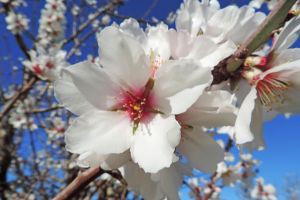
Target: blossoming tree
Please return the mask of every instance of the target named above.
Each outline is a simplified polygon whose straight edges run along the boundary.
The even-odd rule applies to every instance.
[[[8,37],[7,43],[13,43],[13,52],[8,46],[0,64],[4,66],[1,70],[0,109],[0,199],[103,199],[179,199],[184,197],[179,192],[182,185],[188,187],[192,198],[201,200],[218,199],[224,187],[240,188],[240,196],[247,199],[276,200],[277,196],[275,188],[261,177],[257,177],[258,161],[250,153],[264,149],[263,122],[279,114],[299,113],[300,79],[300,50],[292,47],[300,32],[299,2],[295,0],[266,1],[270,12],[264,13],[259,10],[264,1],[253,0],[240,8],[233,4],[223,8],[217,0],[184,0],[178,9],[170,13],[166,19],[145,20],[157,2],[153,2],[142,18],[121,15],[118,11],[128,2],[120,0],[101,1],[91,0],[66,1],[62,0],[31,1],[15,0],[1,0],[0,16],[6,24],[2,28],[3,38]],[[232,148],[238,149],[240,154],[231,154]],[[1,46],[5,49],[5,39]]]

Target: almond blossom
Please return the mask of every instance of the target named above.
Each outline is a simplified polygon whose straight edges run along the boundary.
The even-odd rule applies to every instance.
[[[40,78],[44,80],[49,80],[53,81],[59,77],[62,68],[67,66],[68,64],[66,61],[66,52],[62,50],[51,48],[48,50],[43,50],[45,49],[39,47],[36,52],[34,49],[29,52],[30,58],[30,60],[27,60],[23,61],[24,66],[28,68],[32,71]]]
[[[166,197],[173,199],[179,199],[177,192],[182,182],[185,175],[192,176],[192,170],[196,169],[206,173],[213,173],[217,168],[217,164],[224,160],[224,151],[211,137],[200,128],[204,126],[211,127],[234,124],[235,118],[235,108],[232,102],[232,95],[225,91],[214,91],[212,92],[203,92],[195,103],[183,114],[176,115],[176,119],[181,126],[181,139],[176,148],[176,156],[173,154],[172,165],[160,170],[156,173],[147,173],[137,165],[133,163],[129,151],[119,154],[112,154],[102,155],[96,152],[89,152],[81,154],[78,159],[78,164],[83,167],[87,167],[100,166],[105,169],[113,169],[121,167],[124,177],[132,190],[141,194],[145,199],[159,199]],[[181,158],[185,157],[187,161],[183,163]]]
[[[21,14],[17,14],[13,12],[9,12],[7,18],[6,16],[5,20],[7,23],[7,29],[11,31],[14,34],[19,34],[23,32],[23,31],[28,29],[29,20],[26,16]]]
[[[258,178],[256,181],[256,186],[252,189],[250,194],[251,196],[251,198],[259,200],[277,200],[276,194],[276,190],[273,185],[269,184],[265,185],[264,183],[264,179],[262,178]]]
[[[242,75],[247,82],[242,80],[240,86],[244,92],[235,126],[236,132],[235,138],[238,144],[240,144],[251,141],[256,138],[256,144],[262,144],[262,125],[264,117],[264,110],[274,110],[283,113],[299,113],[299,103],[298,101],[300,84],[298,78],[300,71],[299,49],[296,48],[288,49],[295,41],[298,37],[300,25],[300,18],[297,17],[290,20],[281,31],[274,39],[274,43],[268,54],[264,56],[257,56],[246,58],[245,66]],[[257,149],[260,146],[254,145]]]
[[[139,42],[121,31],[115,27],[107,27],[99,34],[100,58],[101,68],[89,62],[82,62],[64,69],[62,78],[55,83],[56,95],[60,102],[74,113],[81,115],[73,123],[65,133],[67,148],[70,152],[81,154],[92,152],[100,154],[118,154],[130,149],[132,160],[146,171],[154,173],[165,167],[170,167],[174,155],[174,151],[180,140],[180,126],[174,116],[186,111],[197,99],[211,80],[210,71],[200,67],[191,60],[184,60],[180,61],[168,60],[158,66],[144,51]]]
[[[218,44],[213,41],[208,37],[204,36],[193,37],[185,31],[180,30],[168,29],[167,25],[161,23],[156,26],[148,26],[145,32],[140,28],[138,22],[133,19],[128,19],[120,24],[120,29],[134,38],[138,39],[144,48],[146,53],[152,57],[155,62],[159,64],[170,57],[175,60],[184,59],[191,59],[199,62],[201,66],[206,67],[212,68],[219,62],[223,59],[229,56],[236,48],[234,44],[230,41],[225,42],[222,44]]]
[[[64,37],[65,22],[65,18],[64,14],[66,10],[66,7],[63,1],[64,0],[47,0],[44,8],[41,13],[41,17],[39,21],[39,34],[38,32],[39,41],[40,45],[42,45],[46,47],[50,45],[53,46],[53,45],[62,41]]]

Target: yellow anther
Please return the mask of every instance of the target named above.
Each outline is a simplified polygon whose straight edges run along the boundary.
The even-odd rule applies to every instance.
[[[133,107],[133,108],[135,111],[139,111],[141,108],[139,104],[135,104]]]

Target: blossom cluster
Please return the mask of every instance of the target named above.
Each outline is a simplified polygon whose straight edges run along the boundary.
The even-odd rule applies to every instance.
[[[17,13],[14,9],[21,6],[27,6],[27,4],[22,0],[1,0],[0,2],[2,2],[4,4],[8,4],[9,8],[7,9],[8,11],[5,20],[7,24],[7,29],[11,31],[12,33],[16,35],[21,33],[29,28],[29,19],[24,15],[20,13]]]
[[[211,86],[213,79],[211,72],[218,63],[229,56],[249,37],[265,18],[265,14],[254,10],[251,6],[229,6],[221,9],[217,0],[205,1],[185,0],[177,12],[175,30],[162,23],[142,29],[136,20],[128,19],[119,24],[106,27],[98,34],[99,54],[99,62],[84,61],[62,69],[60,76],[54,83],[56,96],[59,102],[77,116],[65,133],[66,150],[79,155],[78,164],[83,167],[100,166],[105,169],[115,169],[120,168],[129,186],[148,199],[160,199],[166,197],[173,199],[179,199],[177,192],[185,175],[191,176],[193,169],[208,173],[215,172],[228,186],[237,180],[236,170],[249,161],[229,169],[224,162],[224,150],[205,130],[209,128],[229,127],[228,133],[237,145],[253,150],[264,148],[262,125],[263,121],[271,118],[278,113],[299,113],[299,78],[300,68],[299,49],[290,47],[297,38],[300,30],[300,17],[295,17],[290,20],[272,36],[272,46],[259,50],[248,57],[242,67],[235,89],[230,89],[231,80]],[[256,190],[250,194],[254,197],[260,194],[263,183],[260,181]]]
[[[41,17],[39,21],[39,31],[38,35],[40,42],[39,40],[40,45],[46,46],[46,47],[50,45],[53,46],[53,44],[61,42],[64,38],[65,22],[65,15],[66,7],[63,0],[47,0],[44,8],[41,13]]]
[[[29,52],[30,58],[31,59],[23,61],[23,65],[29,69],[36,75],[40,78],[44,80],[52,80],[52,81],[56,79],[60,76],[60,73],[62,68],[67,66],[68,64],[66,61],[66,52],[62,50],[55,48],[51,48],[46,50],[42,47],[38,47],[37,50],[32,50]]]
[[[261,24],[266,18],[265,14],[256,10],[266,1],[254,0],[244,7],[233,5],[222,8],[217,0],[184,0],[179,9],[168,16],[167,23],[175,21],[175,28],[170,28],[167,24],[158,22],[145,28],[141,27],[137,20],[130,18],[119,24],[114,23],[104,28],[100,27],[110,24],[111,18],[108,12],[102,15],[101,23],[97,18],[92,24],[93,30],[100,28],[96,35],[99,47],[99,56],[88,56],[88,60],[69,66],[67,59],[77,50],[76,44],[69,54],[62,47],[65,29],[65,17],[66,7],[63,0],[47,0],[39,22],[38,38],[32,50],[28,51],[28,59],[21,63],[34,74],[28,73],[39,80],[47,80],[41,84],[40,99],[44,96],[43,92],[54,86],[55,95],[60,105],[52,105],[54,109],[64,107],[74,114],[74,120],[69,114],[65,121],[61,110],[47,116],[46,123],[41,123],[48,135],[49,143],[54,143],[53,148],[61,147],[64,136],[67,150],[77,156],[77,164],[81,167],[100,167],[104,170],[119,170],[130,188],[147,199],[180,199],[178,191],[186,176],[192,177],[195,171],[213,174],[210,180],[189,178],[186,184],[193,188],[193,196],[203,195],[209,199],[219,199],[222,187],[240,184],[248,189],[248,195],[254,199],[276,199],[276,192],[273,186],[264,184],[263,180],[258,178],[254,185],[253,180],[256,175],[255,166],[259,163],[249,154],[241,154],[239,162],[234,162],[234,158],[228,151],[228,146],[216,140],[215,136],[227,134],[230,141],[240,149],[252,151],[264,149],[263,122],[272,119],[278,114],[288,115],[300,112],[299,100],[300,92],[300,52],[298,48],[291,48],[300,32],[299,1],[294,5],[285,23],[270,36],[270,47],[267,43],[247,57],[241,67],[226,80],[220,83],[215,83],[215,77],[223,75],[213,72],[216,67],[234,53]],[[18,101],[8,119],[8,123],[15,129],[20,130],[27,126],[29,132],[36,131],[39,127],[35,124],[39,117],[30,117],[36,107],[44,108],[39,99],[33,99],[31,95],[23,101]],[[0,0],[11,5],[6,17],[7,27],[13,34],[19,34],[28,28],[29,19],[11,9],[22,4],[17,1]],[[75,17],[80,15],[80,9],[75,3],[71,11]],[[0,126],[0,138],[5,137],[7,131]],[[95,7],[97,2],[93,0],[86,0],[87,4]],[[267,1],[270,9],[276,1]],[[73,164],[66,169],[75,168]],[[88,19],[92,19],[94,15],[89,15]],[[215,183],[220,180],[221,186]],[[11,99],[12,94],[6,98]]]

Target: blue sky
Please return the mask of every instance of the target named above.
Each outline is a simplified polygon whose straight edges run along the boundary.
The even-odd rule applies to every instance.
[[[266,150],[254,153],[255,157],[256,158],[262,161],[259,174],[265,178],[266,182],[274,184],[279,191],[279,195],[284,189],[279,189],[283,186],[285,177],[291,173],[300,177],[300,128],[300,116],[293,116],[287,120],[284,116],[279,116],[269,122],[266,122],[264,126],[265,128],[265,138],[267,146]],[[0,43],[5,45],[4,48],[0,47],[0,72],[5,74],[4,75],[0,74],[0,85],[8,85],[8,79],[4,78],[10,76],[10,71],[6,69],[12,65],[19,65],[15,60],[2,62],[3,56],[7,54],[6,46],[8,47],[13,57],[9,59],[15,59],[21,55],[20,49],[12,48],[16,46],[14,39],[11,35],[7,34],[8,37],[5,40],[1,37]],[[119,9],[119,13],[123,15],[141,18],[145,13],[153,1],[151,0],[127,0],[124,5]],[[158,0],[156,5],[146,18],[149,20],[153,16],[159,19],[165,19],[169,12],[177,9],[182,1],[180,0]],[[222,196],[225,199],[230,199],[232,200],[237,199],[235,190],[229,189],[231,190],[225,190]],[[5,23],[2,16],[0,18],[0,35],[5,32]],[[228,5],[231,1],[229,0],[220,1],[222,6]],[[243,0],[235,0],[240,6],[249,1]],[[87,56],[84,52],[84,57],[71,60],[71,62],[75,62],[79,59],[83,60]],[[295,47],[299,46],[298,42]]]

